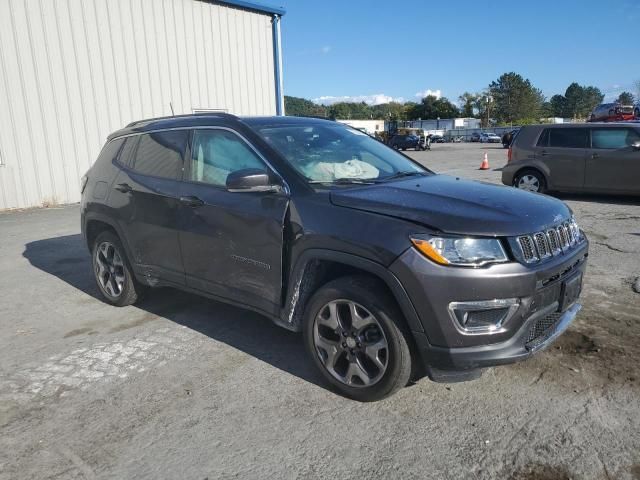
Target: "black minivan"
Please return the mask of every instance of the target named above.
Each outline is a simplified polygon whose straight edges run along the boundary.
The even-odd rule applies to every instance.
[[[116,306],[132,305],[148,287],[171,286],[259,312],[287,330],[302,332],[310,357],[327,381],[342,394],[361,401],[380,400],[424,374],[439,382],[477,379],[483,368],[525,359],[548,346],[567,328],[580,309],[579,299],[589,246],[566,204],[553,198],[506,187],[473,182],[434,173],[400,153],[347,125],[319,119],[284,117],[240,118],[225,114],[180,116],[136,122],[110,135],[97,161],[82,180],[81,228],[91,253],[96,282],[105,300]]]

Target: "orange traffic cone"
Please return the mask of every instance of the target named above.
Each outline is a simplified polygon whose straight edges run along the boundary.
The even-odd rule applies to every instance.
[[[487,170],[491,167],[489,167],[488,156],[486,152],[484,154],[483,160],[479,169],[480,170]]]

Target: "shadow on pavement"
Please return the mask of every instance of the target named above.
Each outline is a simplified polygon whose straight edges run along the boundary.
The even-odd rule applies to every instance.
[[[640,197],[628,196],[620,196],[600,194],[594,194],[562,193],[558,193],[552,192],[551,194],[555,197],[562,200],[580,201],[585,202],[597,203],[615,205],[634,205],[632,206],[640,205]]]
[[[140,309],[182,325],[250,355],[277,368],[314,384],[327,388],[326,384],[309,359],[304,348],[301,335],[286,330],[273,324],[268,318],[255,313],[174,289],[169,288],[151,289],[151,291],[136,306]],[[99,301],[100,295],[91,271],[91,259],[82,235],[77,234],[40,240],[26,244],[23,256],[35,267],[63,281]],[[116,315],[118,307],[112,307]]]

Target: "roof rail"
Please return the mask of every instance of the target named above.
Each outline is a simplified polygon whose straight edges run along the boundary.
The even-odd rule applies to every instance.
[[[215,117],[226,118],[239,119],[235,115],[223,112],[198,112],[198,113],[175,115],[159,117],[138,120],[127,124],[125,128],[129,128],[144,123],[156,121],[172,119],[179,118],[185,118],[199,116],[210,116]]]

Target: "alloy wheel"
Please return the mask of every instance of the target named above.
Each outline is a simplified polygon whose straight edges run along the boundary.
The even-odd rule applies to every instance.
[[[368,387],[377,383],[383,376],[387,368],[389,360],[389,349],[387,340],[380,324],[373,314],[361,305],[352,301],[343,299],[331,301],[320,309],[314,322],[313,333],[313,340],[316,352],[323,366],[332,376],[345,385],[352,387]]]
[[[540,189],[540,183],[538,178],[533,175],[527,174],[520,177],[516,186],[520,189],[533,192],[538,192]]]
[[[95,271],[96,277],[103,291],[112,298],[118,298],[122,293],[124,289],[126,279],[124,269],[124,264],[121,256],[116,247],[110,242],[105,241],[100,244],[96,250],[94,259]]]

